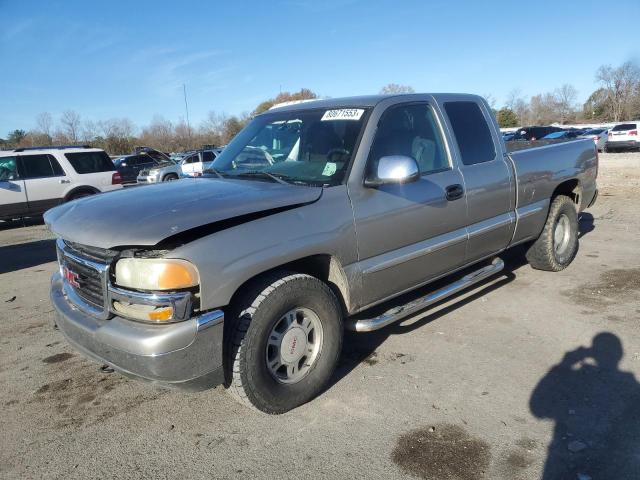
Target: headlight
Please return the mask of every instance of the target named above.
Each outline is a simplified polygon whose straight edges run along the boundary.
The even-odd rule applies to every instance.
[[[143,290],[173,290],[197,286],[199,282],[199,275],[195,266],[185,260],[173,259],[155,259],[125,258],[118,261],[115,269],[117,286]]]
[[[159,172],[159,170],[150,170],[149,173],[149,175],[157,175]]]

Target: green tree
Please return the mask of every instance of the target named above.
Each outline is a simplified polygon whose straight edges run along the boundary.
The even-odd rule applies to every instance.
[[[25,131],[20,129],[16,129],[8,134],[7,141],[10,144],[17,146],[26,136],[27,135]]]
[[[519,122],[516,113],[512,110],[508,108],[504,107],[497,112],[496,116],[498,123],[501,128],[517,127]]]

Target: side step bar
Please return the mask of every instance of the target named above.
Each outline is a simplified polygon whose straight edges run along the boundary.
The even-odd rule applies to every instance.
[[[383,328],[448,297],[486,279],[504,269],[504,264],[503,260],[499,258],[495,258],[491,264],[477,270],[466,275],[462,278],[438,290],[418,299],[401,306],[395,307],[376,317],[368,319],[360,319],[347,322],[346,327],[347,329],[358,332],[369,332]]]

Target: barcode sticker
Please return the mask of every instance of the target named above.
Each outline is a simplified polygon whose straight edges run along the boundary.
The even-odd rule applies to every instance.
[[[334,110],[327,110],[322,117],[320,121],[343,120],[359,120],[364,112],[364,109],[338,109]]]

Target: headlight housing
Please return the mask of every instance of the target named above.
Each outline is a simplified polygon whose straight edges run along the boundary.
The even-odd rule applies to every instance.
[[[184,260],[156,258],[152,259],[138,258],[122,258],[116,263],[115,272],[115,282],[117,286],[141,290],[150,290],[155,291],[176,290],[198,286],[200,282],[198,271],[194,265]]]
[[[153,170],[149,170],[149,175],[154,175],[158,174],[159,170],[155,169],[151,169]]]

